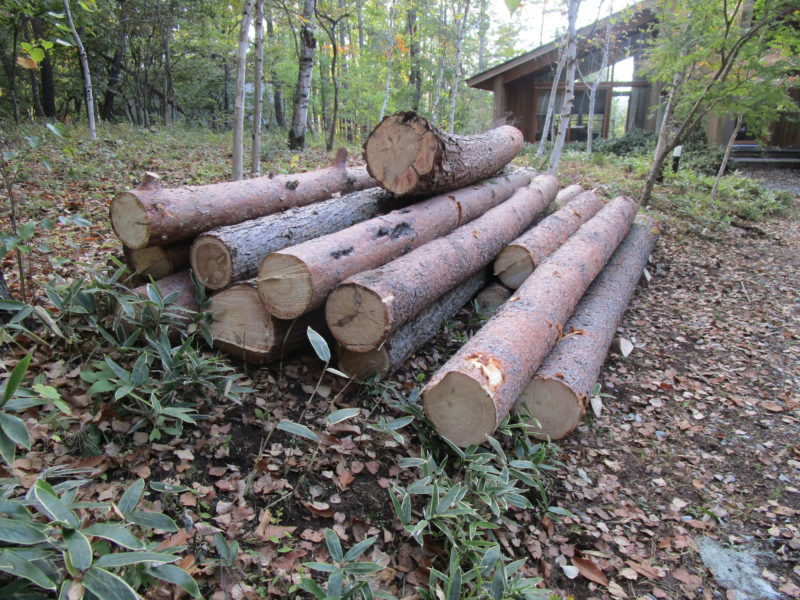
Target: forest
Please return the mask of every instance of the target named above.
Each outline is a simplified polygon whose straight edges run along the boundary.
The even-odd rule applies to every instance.
[[[792,0],[386,0],[0,0],[0,600],[314,599],[492,600],[800,598],[800,372],[800,79],[800,13]]]

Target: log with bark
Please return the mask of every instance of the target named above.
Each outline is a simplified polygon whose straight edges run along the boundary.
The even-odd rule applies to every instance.
[[[513,291],[501,283],[496,281],[486,286],[482,291],[478,293],[476,297],[477,307],[481,314],[485,316],[491,316],[509,299]]]
[[[354,225],[343,230],[271,254],[263,260],[258,273],[258,293],[267,310],[278,318],[289,319],[294,318],[322,305],[333,288],[349,276],[381,265],[436,238],[445,235],[507,199],[520,187],[528,184],[533,174],[526,171],[515,171],[462,189],[430,198],[424,201]]]
[[[186,268],[189,264],[191,242],[186,241],[162,246],[153,246],[140,249],[133,249],[123,246],[123,253],[127,264],[137,277],[160,279]]]
[[[619,197],[604,207],[558,250],[548,257],[504,305],[434,376],[423,391],[424,410],[440,434],[461,446],[482,443],[496,428],[512,407],[552,347],[580,298],[625,236],[633,221],[638,206],[631,198]]]
[[[626,238],[584,296],[564,329],[564,334],[554,347],[531,382],[526,386],[516,406],[516,411],[530,417],[535,435],[542,438],[560,439],[572,432],[578,424],[585,410],[586,400],[595,383],[622,316],[628,305],[655,244],[658,233],[650,217],[639,217]]]
[[[523,140],[522,134],[516,127],[505,125],[477,135],[464,136],[445,133],[414,112],[401,112],[384,118],[370,134],[364,146],[369,173],[384,187],[398,196],[433,194],[464,187],[493,175],[511,161],[521,148]]]
[[[490,263],[505,245],[519,235],[548,205],[555,197],[559,186],[555,177],[544,175],[536,177],[530,185],[517,190],[512,197],[473,221],[440,238],[436,239],[381,267],[356,274],[332,291],[326,305],[326,320],[333,335],[344,348],[360,352],[376,349],[403,324],[449,290]]]
[[[310,314],[295,320],[280,320],[269,314],[259,300],[254,279],[236,284],[210,297],[210,310],[212,321],[209,327],[214,346],[250,364],[261,365],[277,360],[283,355],[303,346],[307,341],[307,327],[317,325],[322,319],[321,314]]]
[[[189,311],[196,312],[200,310],[197,300],[197,290],[188,269],[162,278],[154,283],[163,298],[177,292],[177,295],[173,302],[177,305]],[[143,297],[147,297],[147,286],[150,284],[145,284],[133,289],[133,292]]]
[[[453,317],[486,282],[486,273],[485,268],[454,288],[400,327],[380,348],[365,352],[357,352],[338,346],[338,363],[340,370],[349,375],[361,379],[376,374],[383,376],[389,375],[402,366],[409,358],[434,337],[445,321]]]
[[[289,209],[285,211],[237,224],[213,229],[195,238],[191,250],[191,266],[197,277],[208,288],[214,290],[222,289],[234,282],[254,277],[262,260],[271,253],[345,228],[397,207],[390,193],[378,187],[374,187],[303,207]]]
[[[597,213],[604,203],[592,192],[585,192],[578,196],[507,246],[498,256],[494,264],[494,272],[503,284],[513,289],[517,289],[542,261],[560,246],[584,223]]]
[[[119,194],[113,199],[111,207],[111,220],[114,231],[128,248],[138,249],[154,245],[162,245],[191,238],[214,227],[234,224],[273,213],[292,206],[302,206],[330,198],[334,193],[355,191],[376,185],[364,167],[346,168],[346,151],[340,150],[333,166],[303,173],[252,178],[248,180],[225,182],[201,186],[186,186],[162,189],[157,175],[148,172],[139,187]]]
[[[562,189],[557,195],[554,204],[558,208],[560,208],[572,200],[584,191],[581,185],[573,184]]]

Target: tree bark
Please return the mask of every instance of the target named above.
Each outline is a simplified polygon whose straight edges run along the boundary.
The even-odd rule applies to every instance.
[[[307,342],[306,331],[308,326],[319,320],[319,315],[309,315],[295,321],[279,320],[268,313],[260,303],[254,281],[239,283],[211,297],[209,310],[212,315],[212,321],[209,327],[214,346],[248,363],[262,365],[280,358],[281,354],[298,348]]]
[[[586,150],[588,155],[592,155],[593,145],[593,135],[594,115],[597,91],[601,82],[603,76],[608,65],[613,24],[612,23],[611,14],[609,14],[608,20],[606,28],[601,67],[597,77],[590,87],[589,106],[589,120],[587,126],[587,143]]]
[[[420,46],[417,34],[417,26],[416,9],[412,3],[407,12],[406,27],[406,33],[408,37],[409,65],[410,63],[408,79],[409,87],[413,88],[411,107],[413,111],[418,111],[421,103],[422,91],[422,86],[421,69],[419,60]]]
[[[106,121],[112,121],[114,114],[114,105],[116,96],[120,83],[120,77],[122,72],[123,60],[127,43],[127,26],[125,23],[126,16],[125,3],[120,3],[120,20],[116,47],[108,77],[108,81],[100,111],[100,118]]]
[[[557,208],[561,208],[566,204],[571,201],[584,192],[583,187],[577,184],[572,184],[562,189],[557,195],[554,204]]]
[[[585,192],[563,207],[543,220],[537,225],[515,240],[501,251],[494,264],[494,272],[503,284],[513,289],[519,288],[544,259],[559,247],[586,222],[599,211],[603,203],[594,193]]]
[[[562,106],[558,132],[550,159],[549,173],[553,175],[557,174],[561,153],[564,145],[573,107],[577,48],[576,24],[580,0],[568,0],[568,28],[566,70],[566,88]]]
[[[130,269],[138,276],[146,278],[151,277],[156,280],[163,278],[187,267],[189,262],[191,243],[186,241],[162,246],[155,246],[138,249],[133,249],[123,246],[123,253]]]
[[[348,277],[360,272],[377,267],[432,240],[447,234],[510,197],[516,189],[529,183],[531,175],[521,172],[516,172],[439,196],[355,225],[336,233],[321,237],[267,256],[259,267],[258,290],[262,301],[269,312],[281,318],[294,318],[322,305],[335,286]]]
[[[379,117],[379,121],[383,120],[387,108],[390,95],[392,70],[394,55],[395,40],[394,35],[394,0],[392,0],[389,5],[387,19],[387,28],[390,40],[388,63],[384,89],[384,96]],[[361,35],[361,30],[359,24],[359,35]],[[359,9],[359,15],[361,14]]]
[[[156,175],[149,174],[138,188],[117,194],[111,203],[111,220],[114,231],[126,246],[137,249],[153,245],[162,245],[194,237],[198,234],[218,226],[231,225],[270,214],[291,206],[303,206],[331,197],[333,193],[355,191],[376,185],[363,167],[346,168],[346,151],[341,149],[333,166],[308,172],[271,177],[265,176],[238,182],[226,182],[201,186],[185,186],[168,189],[161,189]]]
[[[528,186],[519,189],[507,200],[476,219],[445,236],[435,239],[400,257],[374,270],[363,271],[345,281],[332,291],[326,304],[326,319],[332,334],[341,345],[353,351],[364,352],[378,348],[407,321],[448,291],[489,264],[504,246],[519,235],[554,198],[558,189],[557,179],[550,176],[539,176]]]
[[[19,107],[16,88],[16,61],[20,23],[20,19],[13,19],[13,31],[11,48],[9,57],[3,57],[3,64],[8,82],[9,92],[15,126],[19,124]],[[0,278],[3,276],[0,271]]]
[[[282,212],[234,225],[213,229],[197,237],[192,245],[191,258],[192,268],[197,278],[208,288],[214,290],[225,288],[233,282],[251,278],[256,275],[261,261],[269,254],[300,243],[341,230],[354,224],[391,210],[396,203],[388,192],[376,187],[299,208],[292,208]]]
[[[301,39],[298,78],[295,90],[293,116],[288,141],[290,149],[301,149],[305,147],[305,136],[307,124],[309,96],[311,87],[311,81],[313,66],[313,54],[316,43],[314,36],[314,16],[316,4],[316,0],[304,0],[303,23],[300,32]]]
[[[243,177],[243,149],[245,81],[246,77],[246,58],[249,42],[248,36],[252,17],[253,7],[255,0],[245,0],[241,21],[237,59],[237,70],[234,100],[234,111],[232,161],[232,181],[240,181]]]
[[[641,205],[647,207],[649,203],[655,184],[661,175],[665,160],[668,154],[675,146],[678,138],[674,136],[670,139],[670,129],[672,125],[673,103],[679,79],[676,76],[671,87],[665,107],[659,132],[659,136],[654,154],[653,162],[639,200]]]
[[[89,132],[90,139],[96,139],[95,114],[94,98],[90,71],[86,52],[81,39],[74,24],[70,10],[69,0],[63,0],[64,7],[68,25],[71,31],[78,49],[80,62],[84,80],[84,92]]]
[[[495,281],[485,287],[482,291],[477,294],[476,299],[477,307],[482,316],[492,316],[512,295],[513,291],[499,282]]]
[[[565,327],[563,336],[556,344],[534,378],[525,388],[519,399],[516,411],[531,418],[531,425],[538,438],[560,439],[574,430],[585,410],[586,401],[595,383],[618,326],[632,296],[656,241],[658,234],[651,217],[640,217],[605,268],[588,290]]]
[[[546,111],[546,115],[539,144],[537,148],[536,158],[540,158],[545,154],[546,143],[549,133],[555,108],[555,104],[557,96],[557,92],[563,69],[566,63],[567,53],[567,48],[565,43],[560,54],[551,88]]]
[[[276,70],[273,67],[270,71],[270,75],[273,94],[273,101],[276,125],[282,129],[286,129],[286,122],[284,113],[283,100],[281,90],[281,83],[277,76]],[[274,31],[271,10],[267,5],[267,35],[270,40],[274,40]]]
[[[40,79],[41,108],[43,116],[50,118],[55,118],[57,114],[55,98],[55,91],[53,67],[53,62],[49,50],[44,50],[45,56],[39,65]],[[43,20],[39,17],[33,17],[31,22],[33,33],[37,40],[45,38]]]
[[[732,133],[727,143],[723,159],[714,182],[710,195],[710,200],[714,202],[717,196],[720,180],[725,174],[739,129],[741,127],[743,119],[742,115],[737,115],[737,119]]]
[[[262,125],[263,101],[263,35],[264,13],[264,0],[257,0],[255,32],[254,97],[252,140],[251,169],[252,177],[260,176],[261,135]]]
[[[458,136],[445,133],[425,119],[412,112],[402,112],[387,117],[371,132],[364,146],[368,170],[380,185],[399,196],[433,194],[464,187],[493,175],[511,161],[521,148],[523,139],[520,131],[512,126],[502,126],[483,133],[470,136]]]
[[[398,369],[415,353],[436,335],[445,321],[453,317],[485,283],[487,271],[481,270],[448,292],[407,322],[392,335],[380,348],[366,352],[356,352],[340,346],[338,350],[338,363],[340,370],[349,375],[361,379],[376,374],[383,376],[389,375]]]
[[[455,129],[455,115],[458,91],[461,77],[461,60],[464,34],[470,6],[470,0],[465,0],[463,12],[460,24],[456,47],[455,62],[455,71],[453,85],[451,89],[451,97],[448,133],[453,134]]]
[[[620,197],[611,202],[536,270],[494,317],[441,368],[423,390],[424,409],[439,433],[458,445],[480,444],[492,433],[507,414],[554,344],[568,318],[586,289],[608,260],[631,226],[637,207],[632,199]]]

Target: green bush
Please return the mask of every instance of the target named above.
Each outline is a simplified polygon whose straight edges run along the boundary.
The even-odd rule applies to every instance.
[[[593,145],[596,152],[611,154],[622,156],[650,154],[654,152],[658,136],[655,132],[650,132],[638,129],[633,129],[623,136],[616,138],[603,139],[599,140]]]

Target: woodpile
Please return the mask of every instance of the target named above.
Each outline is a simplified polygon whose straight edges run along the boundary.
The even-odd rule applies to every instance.
[[[632,227],[638,207],[633,200],[621,196],[604,205],[597,195],[573,184],[559,191],[556,178],[506,166],[522,146],[520,131],[506,125],[475,136],[447,135],[414,113],[400,113],[383,119],[365,142],[366,168],[347,168],[341,153],[332,167],[305,173],[206,186],[163,189],[151,175],[135,190],[119,194],[112,205],[112,221],[135,273],[155,278],[164,295],[178,290],[181,305],[194,310],[196,285],[209,289],[210,332],[215,347],[256,366],[273,362],[306,344],[308,326],[336,338],[339,369],[350,376],[388,375],[401,367],[474,297],[482,318],[491,317],[432,378],[422,393],[425,412],[440,434],[461,446],[483,442],[512,410],[529,416],[539,437],[557,439],[575,429],[621,318],[656,240],[653,222],[643,217]],[[551,204],[558,209],[537,223]],[[195,278],[185,268],[190,261]]]

